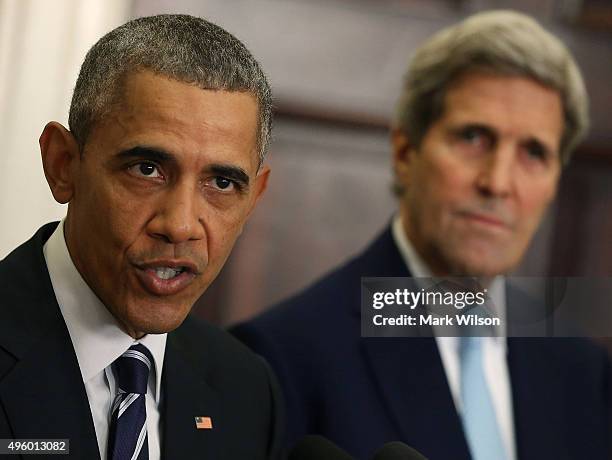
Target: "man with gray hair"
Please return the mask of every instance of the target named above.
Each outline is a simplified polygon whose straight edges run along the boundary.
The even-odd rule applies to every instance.
[[[289,444],[305,433],[321,433],[359,458],[366,458],[384,442],[399,440],[412,445],[431,460],[608,459],[610,446],[610,359],[603,350],[585,339],[478,337],[444,337],[432,325],[423,329],[425,338],[360,338],[361,277],[455,276],[477,278],[501,316],[513,314],[512,305],[526,305],[527,298],[506,285],[504,276],[518,265],[556,192],[562,168],[587,129],[587,98],[580,72],[566,47],[531,18],[511,11],[479,13],[436,34],[417,50],[408,70],[392,131],[393,162],[399,209],[390,226],[362,253],[303,292],[259,318],[235,328],[236,335],[267,358],[279,376],[287,402]]]
[[[271,130],[271,91],[259,64],[240,41],[219,27],[202,19],[184,15],[164,15],[135,19],[103,36],[87,53],[74,91],[67,129],[57,122],[47,123],[39,140],[44,172],[55,200],[69,205],[63,222],[47,224],[0,263],[0,438],[53,440],[36,444],[37,453],[69,452],[72,458],[121,460],[173,458],[263,459],[279,457],[279,417],[278,390],[266,364],[227,333],[187,316],[192,306],[217,276],[244,224],[266,187],[269,169],[263,162]],[[6,453],[29,453],[29,444],[13,443]]]

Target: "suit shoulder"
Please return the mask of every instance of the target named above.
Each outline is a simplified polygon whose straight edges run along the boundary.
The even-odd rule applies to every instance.
[[[390,227],[386,227],[364,250],[336,268],[327,273],[297,294],[274,306],[248,324],[254,327],[281,333],[289,327],[292,334],[297,333],[311,326],[318,329],[322,326],[321,319],[326,318],[328,324],[347,321],[348,317],[359,313],[361,294],[361,277],[387,277],[410,276],[406,266],[393,239]],[[296,328],[290,327],[293,322]]]
[[[306,362],[315,367],[319,359],[329,354],[330,348],[339,351],[338,347],[351,347],[360,336],[360,284],[361,276],[354,260],[328,274],[300,293],[271,308],[260,316],[231,328],[230,332],[242,342],[266,358],[278,374],[283,374],[280,364],[281,360],[288,366],[300,365],[303,372],[308,366]]]
[[[41,296],[47,296],[52,289],[43,253],[43,246],[57,225],[57,223],[51,223],[40,228],[32,238],[15,249],[0,261],[0,277],[3,281],[0,285],[0,306],[3,312],[10,307],[15,308],[25,301],[31,302],[37,300]]]
[[[305,356],[304,348],[311,350],[313,357],[319,351],[325,354],[329,346],[336,350],[340,342],[350,348],[360,336],[361,277],[385,277],[410,276],[406,266],[393,240],[389,227],[376,238],[359,254],[323,276],[301,292],[276,305],[257,317],[232,328],[231,332],[244,342],[268,358],[273,353]]]
[[[43,254],[43,245],[58,224],[52,223],[40,228],[32,238],[15,249],[0,261],[0,277],[3,281],[0,285],[0,314],[2,318],[0,322],[0,346],[14,354],[23,352],[32,334],[33,326],[37,324],[46,326],[51,322],[57,322],[56,302]]]
[[[342,266],[328,273],[298,293],[274,306],[252,321],[255,325],[268,328],[287,327],[287,320],[294,319],[307,323],[320,321],[322,315],[343,316],[358,297],[361,276],[358,269],[356,260],[352,260]]]
[[[194,361],[198,363],[206,362],[214,375],[225,375],[243,377],[248,374],[252,378],[256,378],[264,380],[268,379],[266,366],[263,360],[225,330],[190,315],[186,319],[181,326],[169,334],[169,338],[183,350],[189,353]],[[223,373],[215,372],[222,369]]]

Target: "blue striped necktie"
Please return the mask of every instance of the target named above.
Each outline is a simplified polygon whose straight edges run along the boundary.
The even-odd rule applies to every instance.
[[[143,344],[134,344],[113,363],[113,368],[117,384],[117,393],[113,403],[110,423],[107,456],[107,460],[148,460],[148,439],[147,434],[145,397],[147,390],[149,375],[154,362],[149,350]]]

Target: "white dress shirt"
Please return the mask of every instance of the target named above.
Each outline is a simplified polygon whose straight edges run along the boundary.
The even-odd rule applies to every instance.
[[[44,246],[43,250],[47,266],[55,294],[75,351],[89,402],[101,458],[106,459],[111,406],[116,393],[116,386],[111,364],[136,341],[119,327],[118,323],[83,279],[72,261],[65,242],[62,221]],[[155,364],[154,375],[149,377],[149,384],[145,400],[146,404],[149,460],[160,460],[160,427],[159,406],[162,368],[167,334],[152,335],[148,334],[137,341],[147,347],[153,356]]]
[[[506,341],[503,327],[506,308],[505,282],[503,276],[498,276],[491,282],[487,293],[495,307],[495,313],[501,318],[502,329],[497,331],[500,337],[484,337],[482,345],[484,373],[490,392],[503,444],[509,460],[516,460],[516,451],[510,378],[507,363],[507,352]],[[445,372],[447,380],[457,410],[460,415],[462,410],[461,393],[459,343],[459,337],[450,337],[436,336],[435,338]],[[392,225],[392,235],[405,263],[414,277],[433,277],[434,275],[416,251],[407,237],[400,216],[395,216]],[[435,335],[437,328],[433,326]]]

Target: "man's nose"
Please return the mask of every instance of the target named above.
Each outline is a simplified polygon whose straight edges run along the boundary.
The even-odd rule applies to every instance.
[[[483,160],[478,173],[476,184],[480,192],[486,196],[505,197],[510,194],[514,178],[514,149],[510,146],[497,146],[495,150]]]
[[[197,187],[186,184],[176,185],[161,197],[155,217],[150,221],[148,231],[151,236],[173,244],[177,244],[193,240],[199,240],[205,238],[205,231],[202,213]]]

